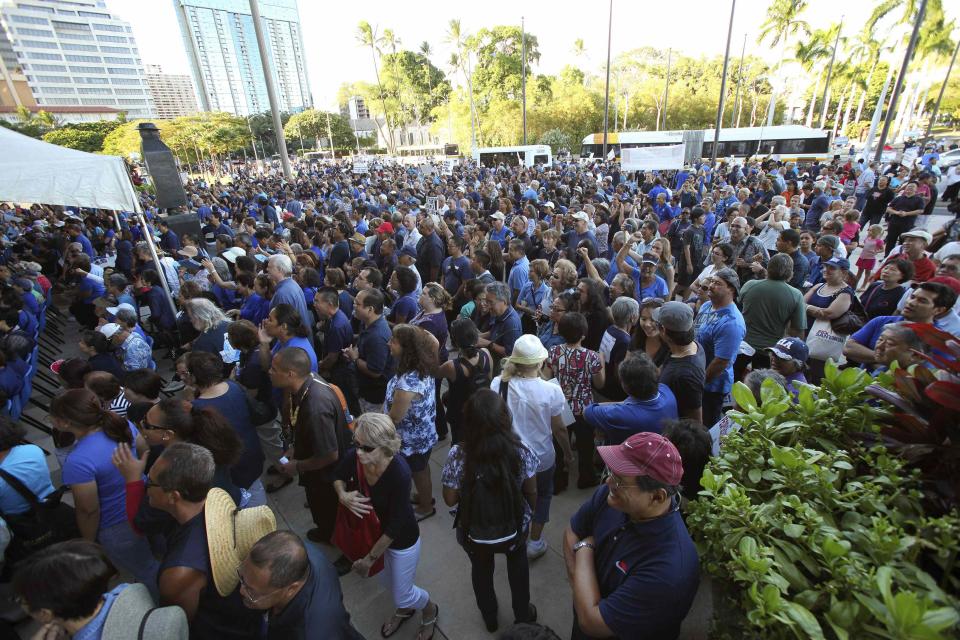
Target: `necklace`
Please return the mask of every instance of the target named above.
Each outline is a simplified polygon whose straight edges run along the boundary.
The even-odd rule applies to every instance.
[[[313,383],[312,378],[306,385],[306,387],[301,393],[298,402],[294,406],[293,397],[293,393],[289,393],[290,412],[289,419],[289,425],[290,429],[295,428],[299,416],[299,412],[303,402]]]

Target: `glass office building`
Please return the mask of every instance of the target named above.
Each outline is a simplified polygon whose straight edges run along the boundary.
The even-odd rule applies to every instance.
[[[223,111],[239,115],[248,115],[269,110],[268,96],[248,0],[173,0],[175,6],[201,109],[207,111]],[[304,54],[303,41],[296,0],[258,0],[280,110],[297,113],[312,106]]]

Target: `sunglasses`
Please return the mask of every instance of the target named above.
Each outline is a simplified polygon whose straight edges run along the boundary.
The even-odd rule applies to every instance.
[[[377,450],[378,447],[374,446],[365,445],[361,444],[354,440],[353,444],[355,448],[365,453],[372,453]]]

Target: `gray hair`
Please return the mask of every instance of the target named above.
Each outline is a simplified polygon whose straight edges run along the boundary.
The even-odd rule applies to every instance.
[[[268,260],[268,265],[271,265],[285,276],[290,276],[293,271],[292,262],[288,255],[282,254],[272,255]]]
[[[115,315],[116,320],[127,327],[130,328],[134,327],[138,322],[138,318],[136,312],[132,310],[124,308],[125,309],[118,309]]]
[[[909,327],[907,322],[889,323],[882,328],[881,335],[885,332],[890,332],[897,339],[905,343],[908,348],[926,353],[929,350],[927,346],[913,329]]]
[[[770,258],[767,268],[767,278],[770,280],[783,281],[787,281],[791,279],[793,275],[794,267],[792,258],[788,255],[783,253],[779,253]]]
[[[156,483],[167,491],[178,491],[187,502],[199,503],[204,500],[212,485],[216,467],[213,455],[207,448],[193,443],[177,442],[168,446],[158,459],[166,462],[166,468],[157,472]]]
[[[630,322],[636,322],[639,317],[640,308],[638,302],[633,298],[622,296],[615,299],[610,308],[614,324],[619,327],[625,326]]]
[[[625,231],[618,231],[613,235],[612,240],[612,244],[619,244],[621,247],[627,240],[627,235]]]
[[[781,195],[777,195],[772,197],[771,202],[771,206],[775,207],[777,206],[786,205],[786,198]]]
[[[368,412],[358,417],[355,424],[354,433],[359,434],[366,440],[368,445],[379,448],[390,457],[395,456],[400,450],[402,442],[390,417],[382,413]]]
[[[508,305],[511,305],[511,295],[509,287],[504,282],[494,282],[486,285],[485,292],[492,294],[500,301]]]
[[[764,381],[770,379],[786,390],[787,384],[786,379],[779,373],[771,369],[756,369],[747,374],[744,379],[744,383],[750,390],[754,396],[758,405],[761,403],[761,388]]]
[[[186,301],[186,307],[192,321],[193,326],[200,332],[204,332],[213,328],[222,322],[226,321],[227,317],[223,313],[214,303],[205,298],[194,298]]]
[[[605,279],[611,268],[610,261],[604,258],[594,258],[591,262],[597,271],[601,279]]]

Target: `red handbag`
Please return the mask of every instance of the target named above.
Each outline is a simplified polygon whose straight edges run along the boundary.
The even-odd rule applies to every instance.
[[[382,528],[378,517],[371,504],[371,511],[362,517],[356,515],[341,503],[339,503],[332,541],[350,561],[359,560],[367,555],[381,536]],[[369,488],[366,482],[364,474],[358,458],[357,463],[357,474],[359,485],[359,490],[362,495],[369,497]],[[373,564],[368,573],[368,577],[372,577],[384,569],[384,559],[382,555]]]

